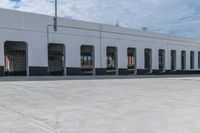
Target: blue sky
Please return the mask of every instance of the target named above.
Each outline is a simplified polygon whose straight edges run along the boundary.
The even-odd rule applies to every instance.
[[[164,33],[172,35],[188,37],[200,39],[200,0],[58,0],[58,4],[59,13],[58,11],[59,16],[63,17],[89,21],[114,25],[118,21],[120,25],[124,27],[128,27],[137,29],[141,29],[141,27],[147,27],[151,31]],[[50,15],[54,15],[54,0],[1,0],[0,7],[23,11],[32,12]]]

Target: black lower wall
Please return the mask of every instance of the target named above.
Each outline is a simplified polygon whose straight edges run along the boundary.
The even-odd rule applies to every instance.
[[[139,69],[137,69],[137,75],[179,75],[196,74],[200,74],[200,70],[193,71],[189,70],[179,70],[175,71],[167,70],[165,72],[161,72],[158,70],[152,70],[151,74],[150,72],[149,74],[149,70]],[[48,67],[40,67],[30,66],[29,69],[29,75],[32,76],[51,76],[48,73]],[[66,68],[67,75],[72,76],[89,75],[94,75],[92,74],[86,74],[82,72],[81,68],[67,67],[69,68]],[[108,73],[106,70],[106,68],[95,68],[96,75],[115,75],[115,73]],[[135,72],[133,71],[128,71],[127,69],[119,68],[118,70],[118,74],[121,75],[134,75]],[[5,76],[4,70],[4,66],[0,66],[0,76]]]
[[[175,71],[167,70],[164,72],[162,72],[158,70],[152,70],[152,71],[150,74],[148,70],[140,69],[137,70],[137,75],[180,75],[195,74],[200,74],[200,70],[193,71],[189,70],[179,70]]]
[[[118,74],[121,75],[128,75],[129,73],[127,69],[125,69],[119,68],[118,70]]]
[[[81,68],[67,67],[69,68],[66,68],[67,75],[72,76],[77,76],[81,75]]]
[[[196,70],[196,71],[182,70],[173,71],[169,70],[166,70],[165,74],[166,72],[166,74],[177,75],[181,75],[194,74],[200,74],[200,71]]]
[[[96,68],[96,69],[95,72],[96,70],[96,75],[106,75],[106,68]]]
[[[144,69],[137,69],[137,75],[147,75],[152,74],[154,73],[150,73],[150,70]]]
[[[29,67],[29,75],[32,76],[47,76],[48,74],[48,67],[37,67],[33,66],[35,67],[31,66],[33,67]]]
[[[155,75],[161,75],[165,73],[158,70],[152,70],[152,73],[150,74]]]

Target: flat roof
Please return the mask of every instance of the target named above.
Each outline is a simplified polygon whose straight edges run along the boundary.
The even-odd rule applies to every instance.
[[[163,39],[173,41],[179,41],[183,42],[190,43],[200,44],[200,40],[184,37],[173,36],[161,33],[154,32],[148,31],[144,31],[130,28],[124,27],[119,27],[111,25],[106,24],[102,24],[98,23],[84,21],[80,20],[68,19],[62,17],[58,17],[58,24],[63,26],[68,25],[69,27],[69,25],[77,27],[84,27],[93,30],[99,30],[101,26],[102,33],[103,32],[105,32],[117,34],[130,35],[142,37],[152,38],[157,39]],[[31,15],[35,17],[42,17],[50,20],[54,17],[52,16],[46,15],[34,13],[19,11],[18,10],[6,9],[0,8],[0,13],[7,13],[16,14],[20,16],[26,17],[26,15],[30,16]],[[49,22],[53,24],[53,20]],[[29,21],[31,20],[26,20]]]

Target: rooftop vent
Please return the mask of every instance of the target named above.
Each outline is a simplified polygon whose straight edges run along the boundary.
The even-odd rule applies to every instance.
[[[142,27],[142,31],[148,31],[148,28],[146,27]]]
[[[116,22],[116,27],[120,27],[119,21]]]

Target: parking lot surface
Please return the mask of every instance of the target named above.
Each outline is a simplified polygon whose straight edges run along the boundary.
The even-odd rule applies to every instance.
[[[3,133],[200,133],[200,77],[175,77],[169,78],[120,79],[68,80],[52,80],[36,81],[32,80],[28,81],[0,81],[0,132]]]

